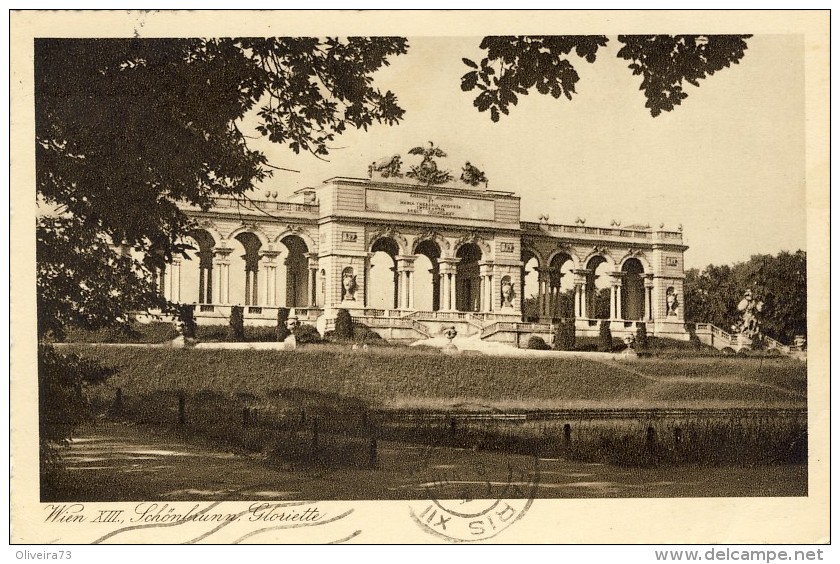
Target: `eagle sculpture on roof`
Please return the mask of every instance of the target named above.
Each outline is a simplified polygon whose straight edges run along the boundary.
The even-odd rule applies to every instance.
[[[419,146],[409,149],[408,153],[414,155],[422,155],[423,159],[419,166],[412,166],[405,176],[410,178],[414,178],[429,186],[436,184],[443,184],[452,180],[453,178],[450,171],[445,171],[439,170],[434,158],[445,158],[447,155],[443,150],[435,146],[433,142],[429,141],[429,147]]]

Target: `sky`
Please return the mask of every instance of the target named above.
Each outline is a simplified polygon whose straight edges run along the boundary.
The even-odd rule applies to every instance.
[[[572,223],[580,216],[590,225],[633,224],[684,228],[686,268],[745,261],[753,254],[805,249],[805,139],[804,52],[802,35],[753,35],[742,62],[701,81],[699,87],[684,85],[689,96],[674,111],[651,118],[639,87],[641,80],[626,68],[627,62],[615,57],[620,45],[613,36],[592,65],[573,56],[571,60],[581,77],[572,101],[531,93],[496,124],[472,106],[475,93],[460,91],[460,77],[468,70],[460,58],[481,59],[480,37],[409,37],[409,54],[391,58],[391,65],[373,75],[377,87],[395,92],[406,116],[398,126],[377,125],[367,131],[351,131],[337,138],[327,163],[264,141],[251,145],[265,151],[273,165],[301,171],[296,173],[278,171],[260,190],[277,191],[283,199],[299,188],[313,186],[332,176],[366,177],[368,163],[399,152],[406,166],[420,159],[406,154],[411,147],[433,141],[449,155],[438,164],[458,175],[465,160],[486,172],[490,189],[511,191],[521,196],[521,219],[533,221],[548,213],[551,223]]]

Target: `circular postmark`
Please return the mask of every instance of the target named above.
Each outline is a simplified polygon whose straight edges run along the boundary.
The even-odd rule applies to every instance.
[[[415,523],[428,533],[448,541],[457,543],[483,541],[494,537],[522,518],[531,506],[539,484],[539,472],[537,457],[506,456],[502,453],[485,453],[481,460],[466,459],[441,463],[443,458],[434,455],[442,450],[431,447],[428,451],[425,468],[419,474],[427,498],[410,503],[410,514]]]

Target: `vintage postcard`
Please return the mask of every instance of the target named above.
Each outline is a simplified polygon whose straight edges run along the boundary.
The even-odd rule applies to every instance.
[[[11,13],[11,542],[16,544],[553,543],[568,544],[825,543],[829,542],[829,106],[829,12],[377,11],[20,11]]]

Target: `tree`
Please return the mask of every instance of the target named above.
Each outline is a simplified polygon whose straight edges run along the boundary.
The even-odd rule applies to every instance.
[[[554,350],[569,351],[574,350],[576,337],[575,332],[575,324],[574,319],[561,319],[556,327],[555,338],[553,345]]]
[[[648,334],[647,335],[646,323],[642,322],[637,324],[636,339],[636,344],[637,348],[642,349],[647,349],[649,345]]]
[[[85,389],[89,386],[101,383],[116,371],[112,368],[106,368],[93,361],[71,353],[67,354],[59,353],[50,345],[40,344],[38,357],[40,474],[42,499],[50,497],[51,492],[60,476],[61,469],[59,453],[61,448],[67,445],[74,427],[87,419],[89,414]]]
[[[255,183],[270,176],[272,167],[263,153],[250,149],[238,125],[247,112],[256,111],[261,121],[257,132],[297,153],[303,150],[319,156],[328,154],[330,142],[349,127],[366,129],[375,122],[396,125],[404,115],[393,93],[376,89],[371,74],[388,63],[388,57],[407,52],[404,38],[356,38],[341,40],[308,38],[204,39],[36,39],[34,72],[37,197],[45,212],[36,223],[38,337],[61,336],[66,326],[76,325],[91,329],[129,325],[130,312],[157,308],[179,311],[160,296],[153,281],[175,256],[190,258],[191,249],[180,241],[193,226],[179,206],[185,203],[208,209],[219,194],[242,198]],[[58,459],[57,446],[85,416],[84,386],[108,376],[104,368],[41,346],[39,350],[39,382],[42,477]]]
[[[335,323],[335,337],[342,340],[349,340],[353,338],[354,329],[352,317],[348,310],[342,308],[337,311]]]
[[[93,328],[125,322],[128,311],[162,306],[147,281],[176,255],[189,255],[190,249],[179,241],[193,226],[178,206],[184,202],[207,209],[218,194],[240,196],[272,173],[265,154],[250,149],[238,123],[249,111],[256,111],[260,121],[258,132],[296,152],[307,151],[319,156],[329,154],[329,143],[349,127],[366,129],[375,122],[396,125],[404,114],[392,92],[382,92],[372,85],[372,73],[388,63],[388,57],[405,53],[408,44],[400,37],[334,39],[298,38],[214,39],[40,39],[35,42],[36,180],[39,199],[55,214],[38,222],[39,305],[44,330],[58,330],[69,321]],[[106,248],[114,244],[134,251],[128,256]],[[96,242],[98,252],[86,253],[82,242]],[[60,254],[47,248],[59,239],[65,252]],[[98,284],[78,284],[101,273]],[[115,289],[133,296],[108,296]]]
[[[283,342],[291,333],[287,326],[290,311],[289,308],[283,307],[278,308],[277,323],[275,330],[275,337],[277,342]]]
[[[245,342],[244,315],[244,308],[240,305],[235,305],[231,307],[229,323],[232,333],[232,340],[236,342]]]
[[[740,315],[736,308],[746,290],[750,288],[756,298],[765,303],[760,319],[762,332],[782,342],[790,343],[795,335],[807,333],[807,257],[804,251],[789,252],[784,251],[776,255],[755,255],[748,261],[729,266],[708,265],[702,272],[695,269],[687,271],[684,284],[686,304],[686,320],[690,322],[711,323],[729,331],[738,320]]]
[[[479,47],[488,53],[479,63],[466,58],[461,59],[470,70],[461,78],[461,89],[466,92],[480,90],[473,103],[480,112],[490,110],[491,121],[498,122],[501,114],[509,115],[511,105],[517,105],[519,95],[525,95],[534,90],[541,94],[572,99],[579,76],[569,58],[573,50],[578,58],[590,63],[595,63],[599,48],[606,46],[609,40],[606,36],[510,36],[484,37]],[[628,66],[635,75],[642,75],[641,89],[646,97],[646,106],[654,118],[664,111],[671,111],[688,96],[683,89],[683,81],[698,87],[698,81],[740,61],[747,48],[746,40],[751,35],[618,35],[618,42],[622,44],[617,56],[631,62]]]
[[[606,320],[602,320],[600,323],[599,332],[599,342],[598,349],[603,352],[611,352],[613,347],[612,336],[610,326],[610,321]]]

